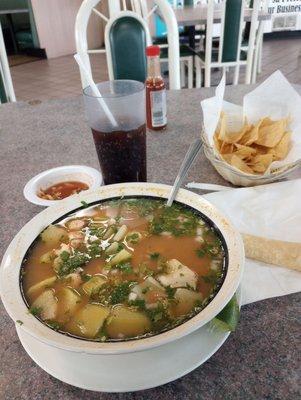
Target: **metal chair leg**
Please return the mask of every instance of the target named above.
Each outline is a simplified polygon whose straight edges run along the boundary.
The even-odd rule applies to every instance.
[[[196,77],[196,88],[200,88],[201,86],[201,69],[200,60],[199,62],[198,58],[195,58]]]
[[[191,89],[193,88],[193,57],[190,57],[188,60],[188,88]]]
[[[211,85],[211,68],[209,67],[205,67],[205,87],[210,87]]]
[[[181,88],[184,87],[185,87],[185,62],[184,60],[180,60],[180,76]]]
[[[258,62],[257,65],[257,72],[259,75],[262,71],[262,51],[263,41],[263,37],[262,37],[259,44]]]
[[[236,85],[238,84],[239,78],[240,66],[238,63],[235,67],[234,76],[233,84]]]

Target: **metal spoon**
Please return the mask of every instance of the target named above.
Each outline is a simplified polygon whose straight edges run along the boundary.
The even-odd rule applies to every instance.
[[[177,176],[174,182],[173,187],[169,195],[168,200],[166,206],[171,206],[185,177],[197,155],[202,146],[202,144],[201,139],[196,139],[190,146],[185,156],[180,168]]]

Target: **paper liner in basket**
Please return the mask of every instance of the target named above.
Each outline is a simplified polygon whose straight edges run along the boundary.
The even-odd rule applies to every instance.
[[[223,100],[225,89],[225,74],[216,89],[214,97],[201,101],[201,106],[203,111],[204,129],[205,140],[211,146],[215,156],[222,160],[214,145],[213,137],[219,121],[221,111],[226,112],[228,119],[227,126],[228,130],[234,132],[240,130],[245,120],[253,124],[257,122],[262,118],[269,117],[273,120],[278,120],[286,117],[290,118],[289,130],[292,132],[290,150],[286,158],[280,161],[274,161],[264,175],[272,173],[279,169],[293,164],[301,160],[301,97],[290,84],[280,71],[276,71],[267,79],[264,82],[244,96],[242,106],[227,102]]]

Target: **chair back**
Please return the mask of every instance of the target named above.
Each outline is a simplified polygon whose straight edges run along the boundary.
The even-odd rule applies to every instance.
[[[1,22],[0,25],[0,103],[11,102],[15,102],[16,100],[14,89],[10,72],[10,70],[6,50],[2,31]]]
[[[131,74],[132,79],[141,80],[146,69],[144,50],[142,55],[142,49],[147,45],[151,43],[147,21],[154,12],[158,9],[167,27],[167,34],[169,50],[168,60],[169,68],[169,85],[170,89],[180,89],[180,75],[179,42],[178,25],[172,7],[167,0],[153,0],[154,6],[148,13],[146,4],[143,5],[139,0],[131,0],[132,11],[126,10],[127,2],[122,0],[123,11],[121,11],[120,2],[117,0],[109,0],[109,8],[110,18],[107,17],[95,8],[102,0],[84,0],[81,5],[76,18],[75,29],[76,48],[87,68],[91,73],[91,68],[89,54],[107,53],[107,60],[110,79],[120,79],[120,76],[129,76],[129,69],[139,74],[137,75]],[[93,13],[99,17],[110,27],[105,29],[105,39],[106,49],[88,49],[87,38],[87,28],[90,16]],[[128,48],[130,38],[135,38],[136,46],[140,40],[138,47],[140,53],[138,58],[134,63],[133,59],[129,60],[129,55],[136,57],[138,53],[133,48],[129,53],[127,48],[122,47],[124,42]],[[84,87],[88,86],[85,76],[81,74],[82,86]],[[137,67],[138,61],[142,66]],[[123,68],[122,63],[128,64]],[[131,29],[131,32],[127,32],[126,29]],[[143,26],[145,33],[141,32]],[[125,34],[125,40],[121,37]]]
[[[221,64],[239,63],[241,59],[241,55],[243,38],[244,15],[247,10],[250,14],[250,23],[249,27],[250,31],[246,59],[247,66],[246,77],[246,83],[250,83],[253,58],[256,33],[258,22],[258,11],[259,13],[260,0],[254,0],[251,10],[247,5],[246,0],[225,0],[218,4],[213,0],[208,0],[207,16],[206,39],[205,60],[208,65],[212,63],[212,47],[213,33],[214,13],[217,9],[221,14],[221,28],[220,41],[217,58],[217,62]]]
[[[131,11],[122,11],[110,19],[105,28],[105,45],[107,53],[107,61],[110,80],[119,79],[129,79],[144,82],[146,81],[147,68],[145,52],[146,46],[151,45],[151,40],[148,28],[144,20],[137,14]]]

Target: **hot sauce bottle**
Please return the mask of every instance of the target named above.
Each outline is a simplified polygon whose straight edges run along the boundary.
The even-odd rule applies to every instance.
[[[160,64],[160,46],[149,46],[146,48],[147,62],[147,78],[145,83],[146,89],[146,113],[147,127],[152,130],[160,130],[165,129],[167,124],[166,109],[166,93],[165,84],[161,75]]]

